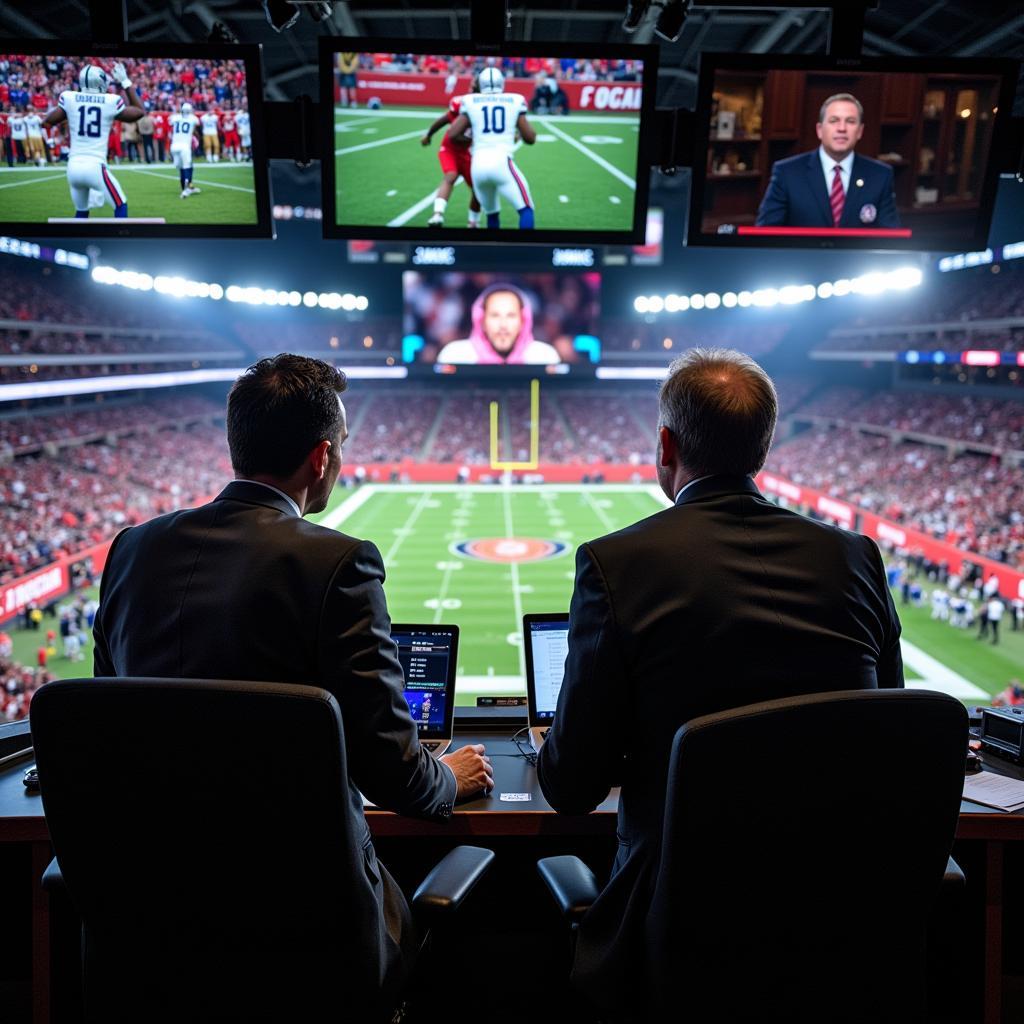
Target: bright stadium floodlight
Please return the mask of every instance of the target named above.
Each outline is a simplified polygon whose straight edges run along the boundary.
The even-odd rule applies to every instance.
[[[817,296],[822,299],[832,298],[834,292],[834,285],[830,282],[822,282],[817,289]]]
[[[790,305],[798,304],[804,300],[803,286],[794,285],[788,285],[779,290],[778,295],[778,301],[783,304]]]
[[[289,292],[289,304],[294,307],[298,306],[302,304],[302,295],[299,291],[294,291]]]
[[[736,293],[731,292],[727,292],[722,295],[722,303],[725,308],[733,308],[737,306],[738,300]]]
[[[664,299],[661,296],[655,295],[649,297],[648,304],[650,313],[657,314],[663,311],[665,307]]]
[[[368,297],[362,295],[356,296],[356,309],[359,311],[364,311],[368,309],[369,303]]]
[[[903,290],[919,286],[923,280],[923,275],[920,269],[913,267],[902,267],[888,273],[888,285],[890,289]]]
[[[739,306],[745,308],[751,306],[753,299],[752,292],[745,290],[743,290],[738,293],[737,300]]]
[[[316,292],[308,291],[304,293],[302,300],[304,305],[308,308],[312,308],[318,306],[318,296]]]
[[[721,297],[718,293],[710,292],[704,295],[704,304],[705,308],[711,310],[719,308],[721,304]]]
[[[680,296],[675,293],[670,293],[665,296],[665,311],[671,313],[677,313],[680,309]]]
[[[341,296],[341,307],[347,311],[353,311],[356,307],[356,296],[350,293],[346,293]]]
[[[695,293],[689,297],[690,309],[699,310],[704,308],[705,300],[703,294]]]
[[[224,296],[224,288],[219,284],[213,282],[210,286],[210,298],[216,300],[221,300]]]
[[[226,298],[231,302],[240,302],[244,301],[244,293],[243,289],[236,285],[229,285],[226,291]]]
[[[852,287],[851,281],[848,279],[839,279],[833,283],[833,295],[841,297],[850,294]]]
[[[645,296],[637,296],[634,300],[633,304],[635,312],[642,314],[645,314],[649,312],[649,299]]]

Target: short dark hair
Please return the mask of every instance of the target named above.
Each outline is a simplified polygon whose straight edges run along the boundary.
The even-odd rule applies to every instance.
[[[771,445],[777,418],[777,395],[772,381],[761,367],[747,355],[729,349],[692,349],[673,362],[659,393],[659,422],[671,431],[678,444],[680,462],[696,477],[718,474],[753,475],[762,468]]]
[[[233,384],[227,400],[227,436],[233,470],[240,476],[264,474],[284,479],[292,475],[311,451],[325,439],[337,444],[341,426],[341,413],[338,396],[347,388],[346,374],[322,360],[291,354],[284,353],[259,361],[247,369]]]
[[[841,101],[852,103],[858,108],[859,120],[862,124],[864,120],[864,111],[862,103],[851,93],[846,92],[832,95],[825,99],[820,108],[819,113],[819,123],[824,123],[828,107],[833,103]]]

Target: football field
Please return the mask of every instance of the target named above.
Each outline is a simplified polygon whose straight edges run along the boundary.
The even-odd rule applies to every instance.
[[[633,114],[571,114],[567,116],[527,115],[538,136],[534,146],[516,145],[515,163],[528,182],[538,229],[627,230],[632,224],[640,116]],[[443,176],[437,155],[445,130],[436,133],[429,146],[421,146],[420,138],[443,111],[433,107],[387,107],[381,110],[335,107],[335,144],[336,198],[339,224],[427,227],[435,191]],[[449,201],[446,225],[465,228],[470,191],[460,178]],[[503,201],[501,213],[502,227],[517,227],[515,211]]]
[[[169,163],[133,163],[109,164],[108,168],[125,194],[129,217],[161,217],[170,224],[255,224],[257,220],[253,168],[250,162],[231,162],[207,163],[201,159],[194,164],[193,184],[202,191],[182,200],[178,171]],[[42,166],[0,166],[0,222],[46,222],[51,217],[75,217],[66,176],[66,163]],[[90,219],[113,218],[113,207],[108,204],[90,211]]]
[[[652,486],[590,485],[497,486],[493,485],[367,485],[354,489],[336,488],[327,510],[316,518],[324,525],[373,541],[381,551],[387,574],[385,589],[392,621],[410,623],[453,623],[461,626],[458,703],[472,706],[480,696],[525,694],[521,624],[522,613],[567,611],[573,587],[575,548],[581,543],[658,512],[666,503],[659,490]],[[1024,631],[1013,632],[1005,615],[999,645],[975,640],[976,629],[962,630],[931,619],[929,606],[902,605],[899,593],[893,593],[903,627],[903,653],[907,685],[944,691],[970,704],[986,704],[1014,678],[1024,678]],[[9,625],[16,660],[34,666],[43,633],[22,629],[19,623]],[[90,674],[92,659],[90,643],[81,662],[68,662],[57,649],[46,666],[60,678]],[[45,619],[43,629],[56,628],[56,620]]]

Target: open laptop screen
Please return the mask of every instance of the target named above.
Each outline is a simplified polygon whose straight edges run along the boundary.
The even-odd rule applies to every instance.
[[[454,626],[406,625],[393,625],[391,634],[398,647],[398,654],[405,680],[405,696],[421,739],[445,739],[451,737],[454,706],[454,695],[458,634],[458,628]]]
[[[527,681],[530,698],[530,711],[531,725],[549,725],[553,719],[564,674],[564,669],[568,646],[567,641],[569,625],[568,616],[539,616],[527,615],[526,620]]]

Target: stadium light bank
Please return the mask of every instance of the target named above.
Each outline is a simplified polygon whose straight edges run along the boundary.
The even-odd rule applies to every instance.
[[[283,290],[250,286],[228,285],[191,280],[176,276],[152,275],[145,273],[119,269],[108,266],[96,266],[90,273],[96,283],[142,291],[152,291],[177,298],[199,298],[257,305],[320,308],[353,312],[365,312],[370,305],[367,296],[348,293]]]
[[[903,267],[891,271],[869,273],[858,277],[812,284],[792,284],[781,287],[720,293],[712,292],[687,295],[674,293],[637,296],[633,302],[634,312],[643,315],[673,314],[691,311],[756,307],[767,308],[779,305],[794,305],[811,301],[855,294],[865,296],[877,296],[890,291],[902,291],[919,286],[923,280],[922,271],[915,267]]]

